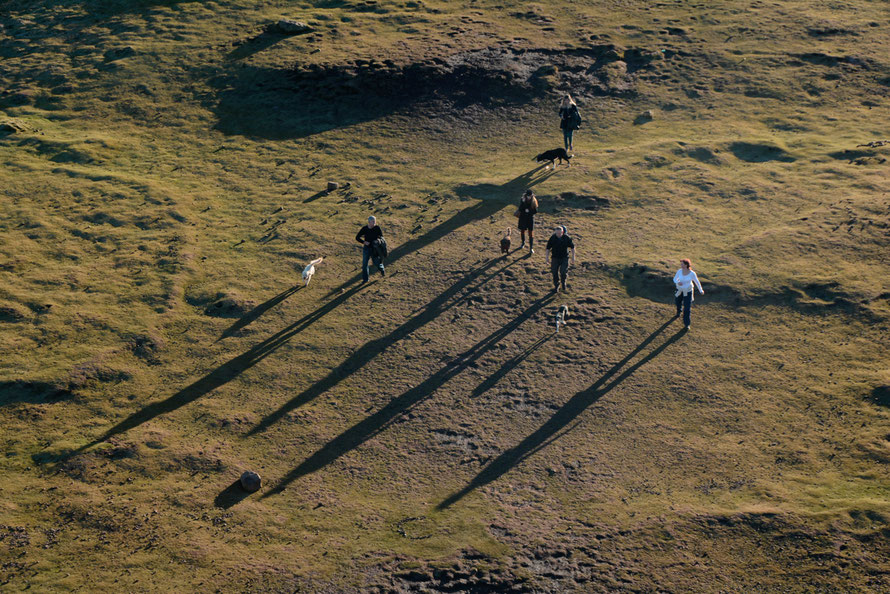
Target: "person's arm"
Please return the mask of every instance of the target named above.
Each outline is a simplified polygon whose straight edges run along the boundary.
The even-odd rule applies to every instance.
[[[675,274],[673,281],[679,290],[681,283],[681,281],[680,270],[678,270]]]
[[[355,238],[357,242],[362,243],[364,243],[363,237],[364,233],[364,227],[360,229]]]
[[[703,295],[704,293],[702,286],[698,278],[696,273],[693,271],[693,281],[701,294]]]
[[[576,251],[574,246],[572,246],[571,249],[571,264],[575,266]]]

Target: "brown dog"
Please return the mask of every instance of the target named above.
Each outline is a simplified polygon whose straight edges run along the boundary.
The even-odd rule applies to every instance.
[[[506,229],[506,234],[500,241],[501,254],[508,254],[511,246],[511,228]]]

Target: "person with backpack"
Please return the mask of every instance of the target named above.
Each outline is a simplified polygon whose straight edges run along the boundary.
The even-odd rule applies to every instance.
[[[694,290],[697,286],[700,294],[704,294],[701,284],[696,274],[691,267],[691,261],[685,258],[681,260],[681,267],[676,273],[673,279],[676,287],[675,297],[676,313],[676,317],[680,317],[682,308],[683,320],[685,329],[689,330],[691,323],[691,306],[694,299]]]
[[[362,271],[362,282],[367,284],[369,277],[369,260],[372,260],[375,266],[379,269],[382,276],[385,276],[385,269],[382,261],[386,254],[386,246],[381,229],[376,223],[376,216],[369,216],[367,225],[362,227],[356,236],[356,241],[362,244],[363,248]]]
[[[551,264],[551,269],[554,292],[566,291],[567,287],[566,283],[569,264],[569,249],[571,249],[571,264],[575,265],[575,247],[572,238],[567,234],[567,230],[565,226],[558,226],[555,229],[546,246],[546,262]]]
[[[582,120],[576,104],[570,95],[566,94],[563,99],[559,108],[560,126],[564,135],[564,142],[566,151],[573,152],[573,132],[580,128]]]
[[[524,193],[515,214],[518,218],[518,226],[521,236],[521,242],[520,249],[524,248],[526,244],[525,237],[527,230],[529,238],[529,246],[530,254],[534,254],[534,218],[538,208],[538,202],[532,190],[528,188]]]

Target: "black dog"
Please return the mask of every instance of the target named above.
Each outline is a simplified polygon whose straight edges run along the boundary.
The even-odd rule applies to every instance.
[[[538,155],[533,160],[540,163],[547,161],[549,161],[548,167],[552,165],[555,169],[555,162],[558,158],[560,165],[564,160],[570,167],[570,160],[573,156],[568,155],[565,149],[561,148],[546,151]]]

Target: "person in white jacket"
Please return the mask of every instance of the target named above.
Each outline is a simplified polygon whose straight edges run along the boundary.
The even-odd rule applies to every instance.
[[[705,294],[696,273],[691,269],[691,261],[688,259],[681,259],[681,267],[676,273],[673,280],[676,286],[675,301],[677,311],[676,316],[680,316],[682,307],[683,320],[685,328],[688,329],[691,324],[691,307],[693,299],[694,289],[696,286],[700,294]]]

